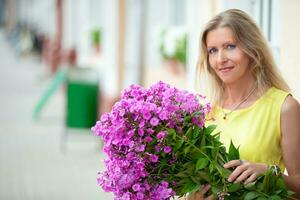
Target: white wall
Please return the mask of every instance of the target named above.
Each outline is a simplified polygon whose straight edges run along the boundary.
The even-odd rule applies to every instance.
[[[56,13],[55,6],[55,1],[35,0],[18,0],[18,4],[17,13],[19,19],[23,22],[28,22],[32,24],[42,32],[47,34],[51,36],[53,36],[55,32],[55,26],[56,16],[55,11]]]
[[[216,14],[221,10],[220,6],[221,2],[218,0],[213,0],[209,1],[203,0],[188,0],[187,3],[187,12],[186,10],[187,16],[187,26],[189,34],[188,48],[187,53],[188,56],[187,61],[187,89],[192,90],[199,89],[195,82],[197,74],[195,73],[200,52],[199,51],[199,40],[201,32],[207,22]]]
[[[300,68],[299,60],[300,44],[300,22],[299,18],[300,2],[299,0],[283,0],[281,10],[282,14],[281,45],[280,44],[281,66],[281,70],[292,90],[293,96],[300,100]]]

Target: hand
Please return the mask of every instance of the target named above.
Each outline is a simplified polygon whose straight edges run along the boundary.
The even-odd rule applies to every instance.
[[[214,196],[213,195],[209,195],[211,196],[205,198],[205,196],[204,196],[208,191],[210,189],[210,185],[203,185],[200,190],[188,196],[185,200],[214,200]]]
[[[268,169],[268,165],[267,164],[259,163],[252,163],[248,161],[236,160],[232,160],[227,163],[224,164],[224,168],[230,168],[235,167],[234,171],[231,174],[228,179],[229,182],[239,183],[240,182],[244,182],[244,184],[247,184],[256,180],[257,176],[263,173]]]

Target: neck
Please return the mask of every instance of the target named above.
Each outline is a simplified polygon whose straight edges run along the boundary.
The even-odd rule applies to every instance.
[[[238,83],[240,84],[229,84],[225,85],[224,92],[223,102],[223,106],[228,106],[230,107],[239,103],[245,100],[245,98],[250,99],[252,94],[253,94],[253,91],[256,86],[254,81],[251,81],[247,83],[249,84]]]

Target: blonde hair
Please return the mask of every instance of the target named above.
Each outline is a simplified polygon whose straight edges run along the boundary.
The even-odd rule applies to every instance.
[[[223,84],[221,80],[210,66],[208,59],[208,53],[206,43],[207,33],[220,27],[226,27],[230,28],[237,43],[240,47],[250,58],[250,66],[251,72],[255,79],[258,91],[262,93],[268,88],[273,86],[279,89],[289,92],[289,87],[280,74],[274,60],[270,49],[267,44],[267,42],[262,33],[258,27],[248,14],[238,9],[231,9],[220,13],[207,23],[200,38],[200,52],[197,69],[199,75],[198,77],[201,84],[206,86],[202,89],[206,90],[208,96],[213,104],[220,103],[223,92]]]

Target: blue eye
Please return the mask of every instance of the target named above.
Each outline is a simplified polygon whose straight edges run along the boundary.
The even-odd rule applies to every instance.
[[[210,54],[212,54],[218,51],[217,50],[216,48],[212,48],[208,50],[209,55]]]
[[[236,45],[230,44],[228,46],[227,44],[227,49],[235,49],[236,47]]]

